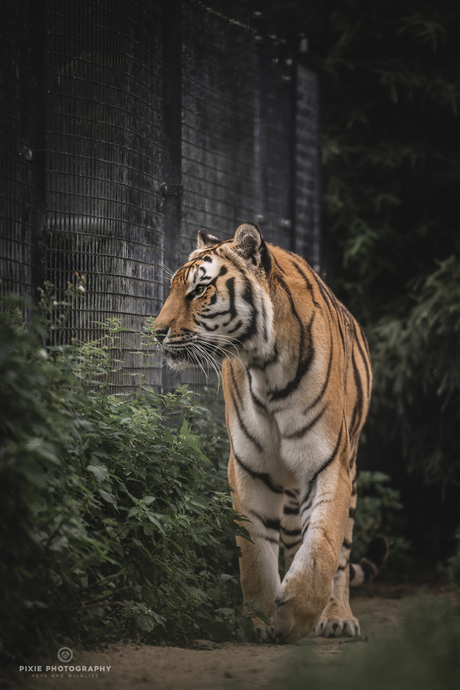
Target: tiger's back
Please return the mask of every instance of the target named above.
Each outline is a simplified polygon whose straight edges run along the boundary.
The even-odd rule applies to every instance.
[[[179,367],[220,354],[225,357],[222,372],[230,446],[229,479],[235,499],[235,508],[250,519],[249,528],[252,541],[238,540],[242,553],[240,564],[243,592],[246,602],[254,599],[274,622],[273,628],[256,619],[255,626],[264,639],[290,640],[306,634],[314,626],[318,635],[359,635],[359,625],[349,609],[348,592],[350,572],[359,581],[374,575],[386,554],[385,544],[373,548],[376,558],[348,568],[356,501],[356,456],[359,437],[369,407],[372,379],[369,353],[364,335],[356,321],[303,259],[265,242],[254,224],[242,224],[231,241],[221,242],[202,232],[198,249],[191,254],[189,262],[173,277],[171,294],[157,320],[162,326],[163,343],[173,365]],[[279,536],[285,545],[286,575],[281,583],[278,572]]]

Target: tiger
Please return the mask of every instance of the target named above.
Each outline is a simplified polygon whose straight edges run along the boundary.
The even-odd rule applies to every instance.
[[[200,229],[196,248],[172,277],[170,292],[153,326],[168,365],[178,372],[184,368],[222,365],[222,383],[230,448],[228,475],[235,511],[245,517],[250,539],[238,536],[240,575],[244,601],[251,610],[255,632],[265,642],[291,643],[311,632],[324,637],[360,636],[360,626],[349,605],[349,586],[372,580],[383,564],[389,547],[383,537],[374,538],[360,564],[349,563],[357,498],[356,459],[359,436],[368,411],[372,384],[372,369],[367,341],[359,324],[304,258],[265,241],[257,225],[247,222],[240,225],[231,240],[222,241]],[[280,536],[284,547],[284,579],[279,574]],[[266,616],[256,615],[255,604]]]

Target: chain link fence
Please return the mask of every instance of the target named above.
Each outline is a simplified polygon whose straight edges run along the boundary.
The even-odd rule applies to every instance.
[[[35,300],[38,286],[50,280],[59,300],[76,274],[86,276],[85,297],[75,302],[64,328],[66,338],[91,339],[101,334],[101,323],[114,316],[132,332],[124,334],[123,369],[113,375],[114,392],[129,393],[135,384],[133,376],[143,371],[139,334],[147,317],[157,315],[170,286],[161,264],[175,271],[194,247],[200,227],[223,239],[230,238],[241,221],[257,222],[267,240],[302,254],[316,267],[320,265],[319,172],[318,144],[319,104],[317,76],[297,63],[298,39],[282,11],[275,12],[271,2],[262,3],[260,11],[229,2],[214,3],[213,10],[194,0],[75,0],[63,3],[59,0],[5,0],[0,11],[4,57],[0,71],[3,88],[5,144],[0,155],[1,190],[0,232],[2,293],[15,292]],[[163,370],[160,360],[149,363],[148,383],[169,388],[179,382]],[[181,379],[198,390],[205,385],[202,373],[186,372]]]

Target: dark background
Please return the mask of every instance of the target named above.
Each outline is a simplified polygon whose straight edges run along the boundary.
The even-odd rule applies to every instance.
[[[154,2],[27,0],[2,4],[4,130],[6,137],[1,163],[2,289],[35,298],[37,286],[49,279],[61,294],[76,271],[87,276],[87,296],[71,314],[67,331],[86,338],[98,332],[91,323],[120,315],[124,325],[139,331],[146,316],[157,314],[168,285],[161,263],[175,269],[192,249],[199,226],[225,238],[244,220],[257,221],[267,239],[298,252],[318,268],[365,328],[371,346],[375,375],[373,405],[361,448],[361,468],[385,471],[402,491],[406,522],[405,530],[416,556],[433,563],[443,559],[452,548],[455,529],[460,522],[458,494],[459,438],[459,233],[458,229],[460,53],[458,5],[452,0],[297,2],[206,2]],[[140,366],[134,354],[135,336],[126,335],[125,369],[135,373]],[[172,386],[158,362],[149,369],[150,382],[158,386]],[[118,373],[112,382],[122,391],[131,385]],[[187,380],[199,389],[203,381],[193,373]]]

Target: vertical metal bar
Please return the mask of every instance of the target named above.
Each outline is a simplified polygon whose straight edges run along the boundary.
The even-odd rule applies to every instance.
[[[45,82],[46,78],[45,67],[45,0],[35,0],[31,5],[31,23],[32,27],[30,51],[33,80],[30,109],[32,146],[31,155],[31,216],[32,238],[32,296],[34,300],[38,301],[38,294],[37,287],[42,285],[46,276],[46,188],[45,173],[46,169],[45,134],[46,125],[45,118]]]
[[[296,203],[296,143],[296,92],[297,84],[295,64],[297,56],[296,53],[294,28],[290,17],[284,17],[283,28],[283,37],[286,41],[286,49],[284,57],[283,74],[283,78],[285,86],[285,123],[287,139],[288,176],[288,184],[287,203],[290,225],[290,250],[296,252],[296,232],[297,234],[295,213]]]
[[[254,46],[253,53],[254,75],[253,93],[254,113],[254,163],[256,179],[255,184],[255,196],[258,202],[256,222],[263,233],[265,223],[268,221],[268,152],[267,148],[268,136],[267,111],[267,78],[266,31],[266,18],[262,10],[254,9],[251,19],[251,26],[253,33],[253,42]]]
[[[163,207],[164,227],[164,263],[174,273],[181,264],[181,241],[182,197],[181,193],[169,194],[172,185],[178,192],[182,182],[182,0],[163,0],[163,125],[164,147],[164,183],[165,195]],[[179,379],[163,367],[163,387],[165,391],[173,389],[179,385]],[[164,286],[164,299],[169,294],[170,281],[165,275]]]

